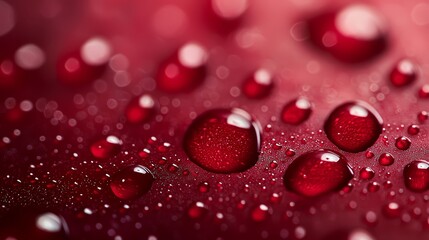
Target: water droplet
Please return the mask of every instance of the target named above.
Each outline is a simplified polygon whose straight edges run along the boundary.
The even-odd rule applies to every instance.
[[[15,61],[17,65],[23,69],[29,70],[33,70],[39,68],[45,63],[46,59],[46,57],[44,51],[39,47],[33,44],[26,44],[18,49],[15,54]]]
[[[425,191],[429,189],[429,162],[428,162],[424,160],[416,160],[406,165],[403,172],[404,180],[406,187],[410,190],[416,192],[421,192]]]
[[[341,61],[349,63],[356,63],[366,61],[378,55],[384,51],[387,45],[387,36],[386,38],[387,28],[386,23],[381,15],[371,8],[361,4],[353,4],[337,11],[327,11],[307,21],[307,28],[309,37],[313,44],[322,49],[336,58]]]
[[[0,89],[8,89],[13,87],[17,85],[20,80],[20,72],[15,64],[11,60],[7,59],[2,59],[4,60],[0,60]],[[1,1],[0,4],[1,6]]]
[[[180,168],[175,164],[171,164],[168,168],[168,170],[170,173],[174,173],[178,171],[177,170]]]
[[[408,134],[413,135],[417,135],[420,131],[420,127],[418,125],[414,124],[413,124],[409,126],[407,130]]]
[[[295,156],[296,152],[294,149],[288,148],[285,152],[286,156],[291,157]]]
[[[373,178],[375,174],[374,170],[373,169],[369,167],[365,167],[360,170],[359,176],[361,179],[368,180]]]
[[[425,84],[422,86],[421,87],[418,92],[418,96],[423,99],[425,99],[429,98],[429,84]]]
[[[364,218],[365,219],[363,219],[365,223],[371,226],[372,226],[376,225],[378,221],[378,217],[376,213],[373,211],[369,211],[365,213]]]
[[[207,182],[201,182],[198,186],[198,188],[199,192],[204,193],[208,192],[210,189],[209,183]]]
[[[261,204],[260,204],[252,210],[251,215],[252,220],[256,222],[261,222],[267,220],[271,214],[271,212],[267,205]]]
[[[250,115],[243,110],[234,108],[235,109],[219,109],[207,111],[196,118],[188,128],[184,140],[184,147],[187,154],[192,161],[207,171],[222,173],[240,172],[249,169],[257,162],[258,158],[261,141],[260,125],[252,119]]]
[[[360,101],[358,102],[348,102],[341,105],[334,109],[325,122],[324,127],[325,132],[330,141],[332,141],[339,149],[349,152],[360,152],[366,150],[374,144],[380,135],[382,131],[383,120],[376,110],[366,103]]]
[[[336,152],[329,150],[320,149],[302,154],[291,163],[284,174],[284,183],[287,189],[303,196],[316,196],[341,189],[353,178],[353,172],[351,168],[348,164],[344,156]]]
[[[101,77],[105,70],[107,64],[99,65],[90,65],[85,62],[82,58],[79,52],[71,52],[73,53],[66,54],[59,58],[57,64],[57,77],[61,83],[71,86],[79,86],[87,84]]]
[[[187,212],[188,217],[192,219],[199,219],[203,217],[207,214],[208,210],[208,208],[204,203],[200,202],[194,202],[196,203],[192,203],[188,209]]]
[[[401,87],[409,85],[415,81],[417,77],[417,68],[413,62],[411,60],[407,59],[402,59],[395,65],[390,74],[390,81],[394,87]]]
[[[429,117],[429,113],[426,111],[422,111],[418,113],[417,118],[420,123],[423,123],[427,121]]]
[[[270,167],[270,168],[274,169],[277,168],[278,164],[278,162],[274,160],[272,161],[271,161],[269,165]]]
[[[95,158],[101,159],[105,159],[111,157],[112,157],[119,153],[121,149],[122,141],[118,138],[115,136],[111,135],[103,139],[97,141],[93,144],[91,145],[90,150],[92,154]]]
[[[370,182],[369,184],[368,182],[367,188],[368,192],[377,192],[380,188],[380,184],[377,182]]]
[[[402,136],[397,138],[396,138],[395,142],[395,146],[399,149],[401,150],[405,150],[409,149],[409,148],[411,145],[411,140],[408,138],[404,136]]]
[[[371,159],[373,156],[374,158],[374,153],[373,152],[368,150],[367,152],[366,150],[365,156],[366,158]]]
[[[393,155],[392,155],[389,153],[384,153],[380,155],[378,159],[380,165],[385,166],[389,166],[393,164],[394,163],[394,159]]]
[[[283,108],[281,114],[281,118],[284,123],[295,125],[298,125],[306,121],[310,116],[312,112],[311,105],[311,104],[307,99],[303,97],[299,97],[299,98],[293,100],[287,103]]]
[[[271,93],[274,86],[273,78],[270,72],[265,69],[260,69],[255,72],[243,82],[242,88],[242,92],[244,93],[246,97],[253,99],[260,99],[266,97]]]
[[[173,56],[168,59],[160,66],[157,77],[157,86],[163,91],[173,93],[187,92],[191,91],[201,84],[206,76],[206,63],[208,56],[206,49],[195,43],[188,43],[180,48]]]
[[[155,109],[155,102],[153,98],[149,95],[145,94],[141,96],[133,99],[130,102],[126,108],[125,113],[128,122],[135,124],[137,124],[147,122],[152,119],[155,114],[156,110]]]
[[[139,165],[134,165],[125,168],[120,171],[116,173],[112,176],[112,180],[110,184],[110,188],[113,193],[117,197],[124,200],[129,200],[137,198],[148,192],[151,188],[154,178],[152,172],[147,168],[143,166]]]
[[[388,204],[384,205],[382,211],[385,216],[391,218],[395,218],[400,216],[402,211],[402,209],[400,205],[398,203],[394,202],[389,202]]]

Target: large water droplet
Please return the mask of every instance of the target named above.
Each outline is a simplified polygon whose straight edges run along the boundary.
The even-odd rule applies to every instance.
[[[303,196],[317,196],[341,189],[353,178],[353,172],[346,160],[344,156],[336,152],[329,150],[320,149],[320,150],[311,151],[303,154],[294,160],[287,169],[284,175],[284,183],[287,189]]]
[[[406,187],[410,190],[416,192],[421,192],[425,191],[429,189],[429,162],[428,162],[424,160],[416,160],[406,165],[403,172],[404,180]]]
[[[240,109],[235,108],[233,109],[218,109],[208,111],[202,114],[194,120],[187,130],[184,140],[184,148],[191,161],[208,171],[220,173],[225,173],[240,172],[248,169],[254,165],[257,161],[261,142],[261,132],[259,124],[246,112]]]
[[[300,97],[289,102],[284,106],[281,113],[281,117],[282,121],[288,124],[297,125],[301,124],[309,118],[312,112],[311,108],[311,104],[306,98]]]
[[[370,7],[360,4],[355,4],[346,7],[337,11],[331,11],[325,12],[307,21],[307,28],[310,39],[316,46],[324,50],[341,61],[352,63],[362,62],[370,59],[382,53],[386,47],[387,43],[386,35],[387,29],[384,19],[375,11]]]
[[[112,176],[112,180],[110,184],[111,191],[113,192],[115,196],[121,199],[128,200],[137,198],[149,191],[151,187],[154,180],[154,177],[151,171],[147,168],[143,166],[139,165],[130,166],[118,172]]]
[[[188,43],[180,48],[177,53],[176,53],[168,59],[160,66],[157,77],[157,84],[160,89],[166,92],[173,93],[187,92],[192,90],[201,84],[206,76],[206,63],[208,56],[206,49],[195,43]]]
[[[324,129],[327,136],[336,146],[342,150],[349,152],[360,152],[365,150],[372,146],[378,138],[382,131],[383,120],[376,110],[366,103],[361,101],[356,102],[348,102],[341,105],[334,109],[325,122]]]

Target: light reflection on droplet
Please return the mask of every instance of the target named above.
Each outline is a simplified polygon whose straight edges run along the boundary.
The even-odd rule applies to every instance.
[[[56,215],[52,213],[46,213],[42,215],[40,215],[37,219],[36,224],[39,229],[49,232],[59,232],[61,229],[61,219]]]
[[[208,57],[208,54],[204,48],[198,44],[194,43],[188,43],[179,50],[178,56],[180,63],[187,67],[192,68],[196,68],[203,65],[206,61]]]
[[[382,18],[370,8],[366,6],[362,5],[352,5],[340,12],[336,19],[335,23],[338,29],[343,35],[351,37],[358,39],[367,40],[371,40],[377,38],[380,34],[385,32],[386,27],[384,22]]]
[[[44,64],[46,59],[45,54],[39,47],[33,44],[26,44],[18,49],[15,54],[15,61],[17,65],[24,69],[32,70],[36,69],[40,67]]]
[[[93,37],[95,38],[90,39],[82,46],[81,51],[81,56],[82,58],[85,62],[86,63],[90,65],[100,65],[104,64],[109,61],[112,52],[112,48],[108,41],[102,38],[98,37]]]
[[[15,16],[13,8],[7,3],[3,1],[0,0],[0,36],[2,36],[6,34],[10,31],[12,30],[15,25]]]
[[[235,1],[227,0],[212,0],[211,3],[212,3],[212,7],[215,13],[219,16],[226,19],[233,19],[241,16],[245,12],[248,7],[248,0],[233,0]]]

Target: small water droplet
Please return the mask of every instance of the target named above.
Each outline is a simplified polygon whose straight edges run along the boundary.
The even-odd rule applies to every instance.
[[[393,164],[394,163],[394,159],[393,155],[392,155],[389,153],[384,153],[380,155],[378,159],[380,165],[385,166],[389,166]]]
[[[267,97],[272,91],[274,87],[274,83],[273,78],[271,74],[268,70],[264,69],[260,69],[256,71],[249,77],[244,81],[242,87],[242,91],[245,95],[247,97],[253,99],[259,99]]]
[[[360,152],[365,150],[373,145],[381,134],[383,121],[381,117],[376,110],[366,103],[360,101],[358,102],[348,102],[341,105],[334,109],[325,122],[324,127],[325,132],[330,141],[334,143],[339,149],[349,152]]]
[[[128,122],[135,124],[139,124],[142,123],[147,122],[153,118],[155,114],[155,102],[153,98],[149,95],[147,94],[142,95],[142,96],[132,99],[126,108],[125,113]]]
[[[118,138],[115,136],[111,135],[103,139],[97,141],[91,145],[90,150],[92,154],[95,158],[101,159],[105,159],[111,157],[112,157],[119,153],[121,149],[122,141]]]
[[[427,121],[429,117],[429,113],[426,111],[422,111],[418,113],[417,118],[420,123],[423,123]]]
[[[398,203],[394,202],[390,202],[383,206],[383,207],[382,211],[385,216],[391,218],[396,218],[400,216],[402,212],[402,208],[401,207]]]
[[[284,175],[284,183],[287,189],[303,196],[316,196],[328,193],[333,191],[340,190],[353,178],[353,172],[351,168],[348,164],[344,156],[336,152],[329,150],[320,149],[320,150],[311,151],[303,154],[294,160],[287,169]]]
[[[429,97],[429,84],[424,84],[423,87],[422,85],[418,91],[418,96],[422,99],[428,99]]]
[[[310,116],[312,112],[311,105],[311,104],[306,98],[302,97],[301,97],[288,102],[283,108],[281,114],[281,118],[283,122],[288,124],[297,125],[301,124],[307,120]]]
[[[208,210],[208,206],[201,202],[195,202],[190,205],[187,211],[187,214],[189,218],[194,219],[199,219],[203,217],[207,214]]]
[[[170,93],[190,92],[201,84],[206,76],[207,69],[206,68],[206,63],[208,56],[208,52],[201,45],[194,43],[189,43],[184,45],[172,56],[168,59],[160,66],[156,80],[157,82],[157,86],[163,91]]]
[[[416,160],[406,165],[403,171],[403,175],[405,184],[408,189],[415,192],[421,192],[425,191],[429,189],[429,162],[428,162],[424,160]]]
[[[373,178],[375,174],[374,170],[373,169],[369,167],[365,167],[360,170],[359,176],[361,179],[368,180]]]
[[[370,182],[369,184],[368,182],[367,188],[368,192],[377,192],[380,188],[380,184],[377,182]]]
[[[407,130],[408,134],[412,135],[416,135],[420,132],[420,128],[419,125],[413,124],[409,126]]]
[[[390,76],[390,81],[394,87],[401,87],[409,85],[415,81],[417,77],[417,68],[413,62],[411,60],[407,59],[402,59],[397,63],[391,71]]]
[[[267,220],[271,214],[271,212],[268,206],[264,205],[265,204],[260,204],[252,210],[251,215],[252,220],[256,222],[261,222]]]
[[[201,182],[198,186],[198,188],[199,192],[204,193],[208,192],[210,190],[210,186],[208,182]]]
[[[151,188],[152,184],[155,179],[151,171],[147,168],[143,166],[139,165],[134,165],[123,169],[112,176],[112,180],[110,184],[110,188],[114,195],[120,199],[129,200],[137,198],[148,192]]]
[[[246,170],[256,164],[258,158],[261,140],[261,132],[259,124],[251,118],[249,114],[243,110],[239,109],[217,109],[208,111],[197,117],[187,129],[184,140],[184,148],[191,161],[208,171],[222,173],[240,172]]]
[[[409,148],[411,145],[411,140],[408,138],[404,136],[402,136],[397,138],[396,138],[395,142],[395,146],[399,149],[401,150],[405,150],[409,149]]]

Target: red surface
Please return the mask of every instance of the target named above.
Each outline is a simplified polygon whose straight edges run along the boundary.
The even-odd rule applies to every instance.
[[[62,218],[68,229],[60,228],[59,237],[73,239],[264,239],[350,239],[357,236],[380,240],[429,239],[428,190],[416,191],[405,182],[404,169],[413,161],[428,160],[428,101],[424,87],[429,76],[428,54],[429,4],[419,0],[365,1],[384,22],[386,28],[370,41],[337,35],[337,45],[328,48],[318,45],[320,35],[308,39],[308,20],[327,13],[337,13],[354,2],[333,0],[250,1],[244,12],[231,19],[217,15],[209,1],[147,1],[91,0],[85,1],[43,0],[38,1],[10,0],[0,2],[0,204],[1,234],[14,235],[33,231],[35,214],[20,215],[26,209],[40,209],[41,213],[51,212]],[[205,111],[220,109],[242,108],[263,126],[261,147],[256,164],[242,172],[225,174],[206,171],[190,160],[183,148],[183,138],[190,124]],[[320,148],[333,150],[344,156],[355,174],[342,190],[329,192],[317,197],[300,196],[284,187],[283,178],[286,170],[299,156]],[[384,122],[379,136],[361,152],[353,153],[341,150],[326,137],[323,124],[334,109],[344,103],[357,100],[365,101],[380,114]],[[70,86],[59,78],[58,63],[69,53],[78,53],[83,43],[99,36],[111,45],[111,57],[99,70],[84,68],[77,79],[83,83]],[[179,85],[160,84],[158,75],[166,61],[173,61],[179,47],[191,42],[204,46],[208,54],[203,71],[182,71],[187,76],[199,76],[195,78],[180,78]],[[147,167],[156,177],[149,190],[135,199],[123,200],[115,196],[110,187],[114,175],[127,167],[136,164]],[[243,79],[262,66],[275,76],[271,92],[264,99],[248,99],[242,91]],[[282,107],[288,102],[304,95],[312,104],[312,115],[299,126],[285,124],[281,119]],[[157,109],[152,117],[141,123],[131,124],[126,115],[127,105],[135,98],[149,93]],[[412,59],[418,69],[416,79],[405,87],[395,88],[388,76],[399,59]],[[123,141],[120,149],[101,160],[91,154],[91,144],[110,135],[116,136]],[[337,26],[326,16],[310,25],[318,34],[330,29],[339,34]],[[15,59],[15,53],[25,44],[34,44],[42,53]],[[394,143],[399,136],[406,136],[412,143],[407,150],[399,150]],[[369,166],[375,173],[373,179],[360,179],[358,171]],[[427,187],[427,170],[423,170],[413,178]],[[383,153],[391,153],[395,161],[383,165],[378,162]],[[2,63],[4,59],[12,61],[12,75],[5,75],[8,67]],[[8,30],[10,8],[14,14],[15,24]],[[371,18],[360,18],[368,21],[365,29],[375,29]],[[407,130],[413,124],[418,124],[419,131]],[[4,220],[13,219],[12,226],[3,224]],[[365,127],[363,134],[375,134]],[[204,181],[209,187],[200,191]],[[327,28],[319,26],[324,21]]]

